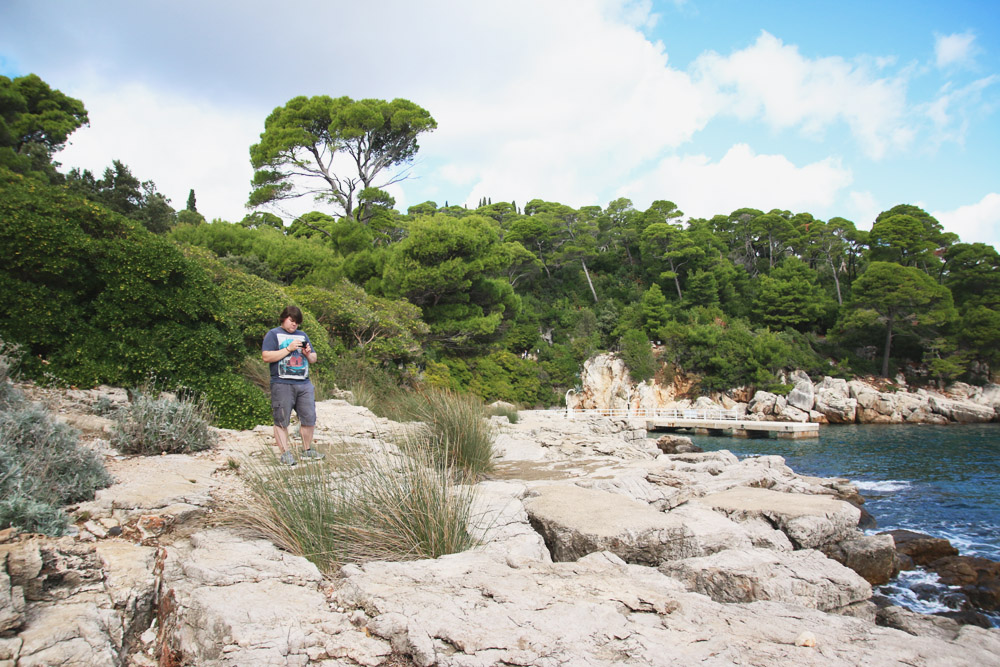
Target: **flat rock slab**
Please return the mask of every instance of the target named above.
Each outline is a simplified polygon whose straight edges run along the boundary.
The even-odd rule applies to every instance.
[[[194,534],[189,541],[162,549],[161,610],[170,609],[168,622],[162,630],[168,646],[184,664],[241,667],[319,664],[379,665],[392,650],[387,641],[372,638],[345,615],[330,608],[319,570],[305,559],[283,552],[264,540],[247,539],[218,528]],[[322,661],[344,658],[344,663]]]
[[[783,531],[797,548],[815,548],[853,536],[856,532],[861,513],[859,509],[848,503],[825,495],[786,493],[766,489],[746,487],[737,487],[707,495],[694,502],[710,507],[737,521],[764,518]]]
[[[629,563],[656,565],[665,561],[703,555],[727,548],[750,545],[750,538],[734,523],[715,513],[703,511],[696,518],[687,513],[663,513],[645,504],[615,493],[563,483],[535,488],[535,495],[524,500],[525,508],[532,524],[543,537],[555,561],[574,561],[592,552],[609,551]]]
[[[151,457],[136,457],[115,465],[114,472],[116,483],[110,487],[97,491],[95,501],[80,506],[95,510],[97,515],[115,510],[152,510],[180,504],[206,507],[211,501],[211,492],[219,485],[213,474],[219,465],[213,458],[176,454]],[[155,481],[150,479],[151,470],[155,470]]]
[[[560,665],[600,666],[611,665],[691,666],[766,665],[803,667],[934,665],[948,667],[996,664],[1000,633],[967,626],[953,641],[913,636],[857,618],[829,614],[799,605],[763,601],[744,604],[724,604],[685,590],[681,584],[652,568],[625,564],[608,552],[592,554],[574,563],[541,563],[515,568],[480,553],[468,552],[440,558],[406,563],[377,562],[343,568],[334,598],[354,618],[366,618],[366,628],[423,667],[491,667],[497,665],[553,666]],[[795,646],[795,639],[808,630],[817,640],[814,647]]]
[[[852,612],[871,597],[872,587],[855,572],[814,550],[802,550],[791,552],[781,552],[765,549],[729,550],[707,556],[666,563],[659,567],[660,571],[682,582],[689,590],[707,595],[718,602],[752,602],[762,600],[788,602],[830,612]],[[874,621],[875,607],[868,604],[867,615]]]

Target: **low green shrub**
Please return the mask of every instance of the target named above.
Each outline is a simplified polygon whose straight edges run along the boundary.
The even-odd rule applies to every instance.
[[[228,373],[211,377],[204,386],[198,388],[202,397],[210,406],[214,424],[221,428],[244,430],[251,429],[258,425],[273,423],[269,396],[255,383],[233,373]]]
[[[196,399],[189,395],[169,396],[155,396],[148,385],[135,391],[133,399],[128,408],[121,410],[112,431],[111,444],[123,453],[149,455],[165,453],[185,453],[207,449],[215,443],[217,437],[210,428],[211,412],[204,398]]]
[[[39,533],[57,536],[63,534],[69,523],[67,515],[59,508],[45,502],[40,501],[22,493],[17,493],[0,500],[0,525],[5,528],[13,526],[24,532]]]
[[[9,357],[0,353],[0,499],[0,529],[13,526],[23,531],[60,535],[68,524],[68,519],[60,508],[64,505],[91,499],[97,489],[108,486],[112,480],[96,452],[79,447],[77,431],[64,424],[56,422],[45,409],[25,399],[22,393],[10,384],[8,376],[13,365]],[[0,351],[5,349],[0,342]]]
[[[268,449],[257,461],[252,459],[240,466],[240,472],[250,492],[251,502],[237,511],[236,519],[288,551],[308,558],[326,573],[334,573],[342,563],[378,560],[403,560],[435,557],[467,550],[478,543],[469,530],[475,491],[472,485],[456,486],[449,472],[436,465],[425,443],[403,442],[400,452],[349,452],[345,443],[340,451],[328,451],[326,460],[290,468],[282,466]]]
[[[776,383],[767,385],[761,388],[765,391],[772,393],[779,396],[786,396],[794,389],[794,385],[791,384]]]

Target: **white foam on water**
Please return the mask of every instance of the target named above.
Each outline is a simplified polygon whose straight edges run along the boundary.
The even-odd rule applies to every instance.
[[[912,570],[899,573],[894,588],[898,588],[897,592],[889,593],[882,591],[893,603],[918,613],[929,614],[951,611],[953,610],[936,599],[921,599],[911,588],[916,585],[925,584],[940,588],[942,593],[951,588],[940,583],[939,579],[936,573],[919,570]]]
[[[853,481],[852,483],[862,492],[887,493],[891,493],[906,489],[911,486],[911,482],[904,480],[886,480],[882,481]]]

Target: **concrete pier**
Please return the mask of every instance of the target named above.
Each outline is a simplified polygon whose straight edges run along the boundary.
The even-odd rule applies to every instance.
[[[812,438],[819,438],[819,425],[815,423],[764,421],[757,421],[738,418],[736,412],[731,410],[696,410],[692,409],[676,410],[622,409],[609,409],[567,410],[566,414],[569,419],[594,416],[600,416],[626,420],[638,426],[643,425],[647,431],[666,431],[689,430],[706,435],[727,435],[735,437],[774,437],[791,439]]]
[[[819,437],[819,425],[814,423],[739,420],[716,420],[662,417],[644,420],[646,431],[662,431],[693,430],[697,433],[709,435],[728,435],[736,437],[769,437],[773,435],[779,438],[798,439]]]

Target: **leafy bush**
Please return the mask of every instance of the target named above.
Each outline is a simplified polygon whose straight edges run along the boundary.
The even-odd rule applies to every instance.
[[[339,338],[345,349],[356,349],[368,358],[381,362],[398,362],[411,360],[422,355],[419,339],[427,334],[428,328],[420,318],[420,308],[402,299],[396,300],[374,297],[367,294],[364,289],[344,279],[330,289],[309,286],[291,288],[290,292],[304,309],[308,309],[325,329],[332,340]]]
[[[558,402],[558,396],[553,390],[548,370],[550,365],[531,358],[524,358],[507,350],[498,350],[486,356],[472,357],[443,357],[438,361],[427,361],[424,371],[424,380],[427,385],[439,389],[445,389],[457,392],[469,391],[487,401],[497,400],[528,405],[552,405]],[[576,362],[571,360],[574,369],[578,369]]]
[[[220,428],[243,430],[251,429],[258,425],[272,423],[272,413],[269,397],[255,384],[233,373],[211,377],[200,390],[200,394],[208,403],[214,416],[214,424]]]
[[[0,353],[0,498],[0,529],[13,526],[25,531],[58,535],[62,533],[69,521],[60,507],[67,504],[91,499],[97,489],[108,486],[112,481],[98,455],[78,445],[78,433],[67,425],[57,422],[42,408],[27,401],[17,389],[10,385],[8,377],[12,365],[10,357]],[[4,347],[0,342],[0,352]]]
[[[402,456],[389,452],[353,452],[344,447],[321,462],[290,468],[281,466],[269,450],[263,454],[262,461],[251,461],[239,467],[251,496],[248,506],[237,511],[238,520],[292,553],[305,556],[326,573],[334,573],[341,563],[428,558],[464,551],[477,544],[469,531],[474,495],[473,485],[455,486],[448,471],[435,464],[426,445],[414,441],[402,443]]]
[[[168,395],[153,396],[152,387],[148,384],[135,392],[134,398],[129,407],[120,411],[111,436],[111,444],[123,453],[148,455],[166,453],[185,453],[207,449],[215,443],[217,436],[210,428],[211,413],[204,400],[182,395],[176,398]]]
[[[687,372],[701,375],[700,391],[723,390],[742,385],[764,388],[777,384],[777,373],[782,370],[802,369],[811,374],[824,372],[824,362],[812,348],[812,336],[789,329],[783,332],[774,332],[767,329],[752,329],[746,321],[738,318],[727,321],[710,309],[692,309],[692,323],[672,322],[662,329],[667,361]]]
[[[630,377],[637,382],[643,382],[653,377],[657,369],[649,339],[643,331],[633,329],[628,331],[623,335],[621,343],[621,357],[629,371]]]
[[[253,229],[219,220],[209,224],[179,225],[171,231],[170,236],[174,241],[207,248],[220,258],[236,255],[246,258],[240,261],[256,266],[261,266],[283,283],[328,284],[331,278],[339,278],[341,260],[337,255],[319,243],[286,235],[282,231],[268,227]]]
[[[87,387],[102,383],[120,386],[139,381],[152,370],[166,380],[183,383],[225,371],[239,360],[232,329],[219,319],[219,294],[201,268],[183,256],[171,242],[147,232],[141,225],[59,187],[39,185],[0,169],[0,246],[19,250],[6,256],[0,267],[0,336],[22,344],[27,352],[24,369],[27,376],[43,379],[48,372],[74,385]]]

